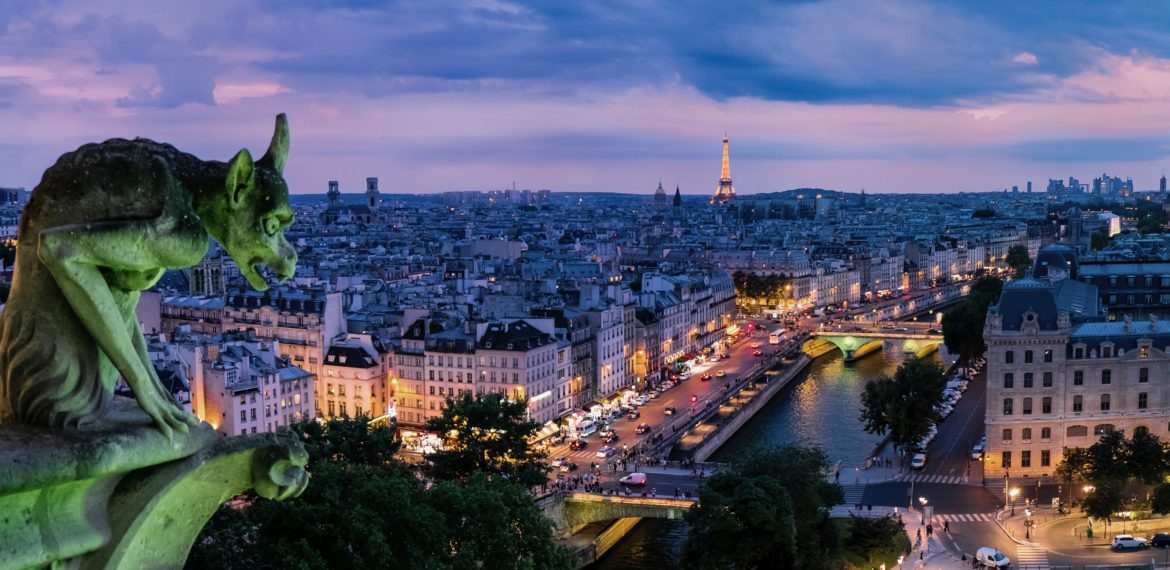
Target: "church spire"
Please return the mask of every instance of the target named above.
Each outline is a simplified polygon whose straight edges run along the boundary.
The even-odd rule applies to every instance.
[[[676,191],[673,200],[673,206],[677,208],[682,206],[682,200],[680,190],[678,185],[676,183]]]

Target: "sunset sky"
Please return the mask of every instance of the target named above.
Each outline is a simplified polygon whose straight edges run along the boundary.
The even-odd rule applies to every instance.
[[[508,2],[501,1],[233,0],[130,2],[123,0],[3,0],[0,14],[0,186],[35,186],[44,170],[61,154],[89,141],[140,136],[166,141],[205,159],[227,160],[242,146],[263,153],[277,112],[289,113],[292,142],[286,177],[295,193],[322,193],[329,179],[341,180],[342,192],[361,192],[365,176],[379,176],[383,192],[421,193],[511,187],[651,194],[659,182],[688,194],[711,194],[719,177],[721,136],[731,137],[731,173],[740,194],[808,187],[874,192],[990,191],[1031,182],[1042,192],[1048,178],[1078,177],[1085,183],[1104,172],[1134,179],[1137,190],[1152,189],[1170,162],[1170,7],[1161,2],[837,0],[786,2],[676,0]]]

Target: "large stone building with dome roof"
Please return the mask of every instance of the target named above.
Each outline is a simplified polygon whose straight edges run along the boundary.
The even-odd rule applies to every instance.
[[[986,452],[983,472],[988,480],[1001,479],[1014,486],[1037,477],[1053,477],[1066,449],[1090,447],[1104,434],[1119,430],[1128,437],[1143,429],[1165,440],[1170,436],[1170,322],[1157,319],[1107,321],[1103,316],[1096,287],[1070,278],[1063,259],[1048,259],[1047,277],[1017,279],[1006,284],[998,304],[989,309],[983,335],[987,346]]]

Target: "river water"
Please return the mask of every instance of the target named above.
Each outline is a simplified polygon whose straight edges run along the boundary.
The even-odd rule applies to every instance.
[[[866,382],[882,375],[891,375],[906,358],[897,345],[890,343],[884,347],[882,354],[870,354],[851,364],[845,364],[840,352],[833,352],[812,362],[711,457],[712,462],[729,462],[738,453],[754,445],[776,443],[798,443],[819,445],[826,453],[831,464],[842,463],[842,482],[847,484],[848,473],[871,453],[881,438],[864,432],[860,419],[860,398]],[[661,519],[644,519],[593,567],[599,570],[632,570],[679,567],[677,559],[687,533],[686,522]],[[938,352],[929,357],[941,361]]]

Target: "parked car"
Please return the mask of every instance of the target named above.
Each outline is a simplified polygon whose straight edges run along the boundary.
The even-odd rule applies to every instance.
[[[981,442],[974,445],[971,451],[971,458],[977,460],[981,459],[984,453],[985,447],[984,443]]]
[[[926,453],[917,453],[913,455],[910,465],[912,469],[918,470],[924,468],[926,461]]]
[[[619,479],[619,483],[623,485],[641,486],[646,484],[646,475],[643,473],[631,473],[631,474],[624,476]]]
[[[578,470],[578,465],[570,461],[565,461],[559,467],[560,472],[572,472]]]
[[[1114,537],[1112,545],[1113,550],[1117,551],[1125,549],[1140,549],[1149,547],[1148,541],[1144,538],[1136,537],[1126,534],[1121,534]]]
[[[636,426],[636,433],[641,434],[648,432],[651,428],[650,424],[645,423],[641,423]]]
[[[654,399],[660,396],[660,392],[656,390],[652,390],[649,394],[650,398]]]
[[[640,418],[640,412],[636,410],[631,410],[627,415],[627,419],[631,421],[632,421],[636,420]]]
[[[673,406],[666,406],[664,409],[664,415],[673,415],[676,413],[677,409]]]
[[[586,448],[587,444],[586,440],[582,439],[574,439],[570,444],[570,449],[575,451]]]
[[[1010,558],[1000,552],[996,549],[988,547],[982,547],[977,550],[974,558],[976,562],[983,567],[996,568],[1006,568],[1010,566]]]
[[[606,458],[612,456],[616,451],[616,449],[608,445],[605,445],[597,451],[595,455],[600,458]]]
[[[1161,548],[1166,548],[1170,547],[1170,534],[1164,533],[1155,534],[1150,540],[1149,544],[1154,547]]]

